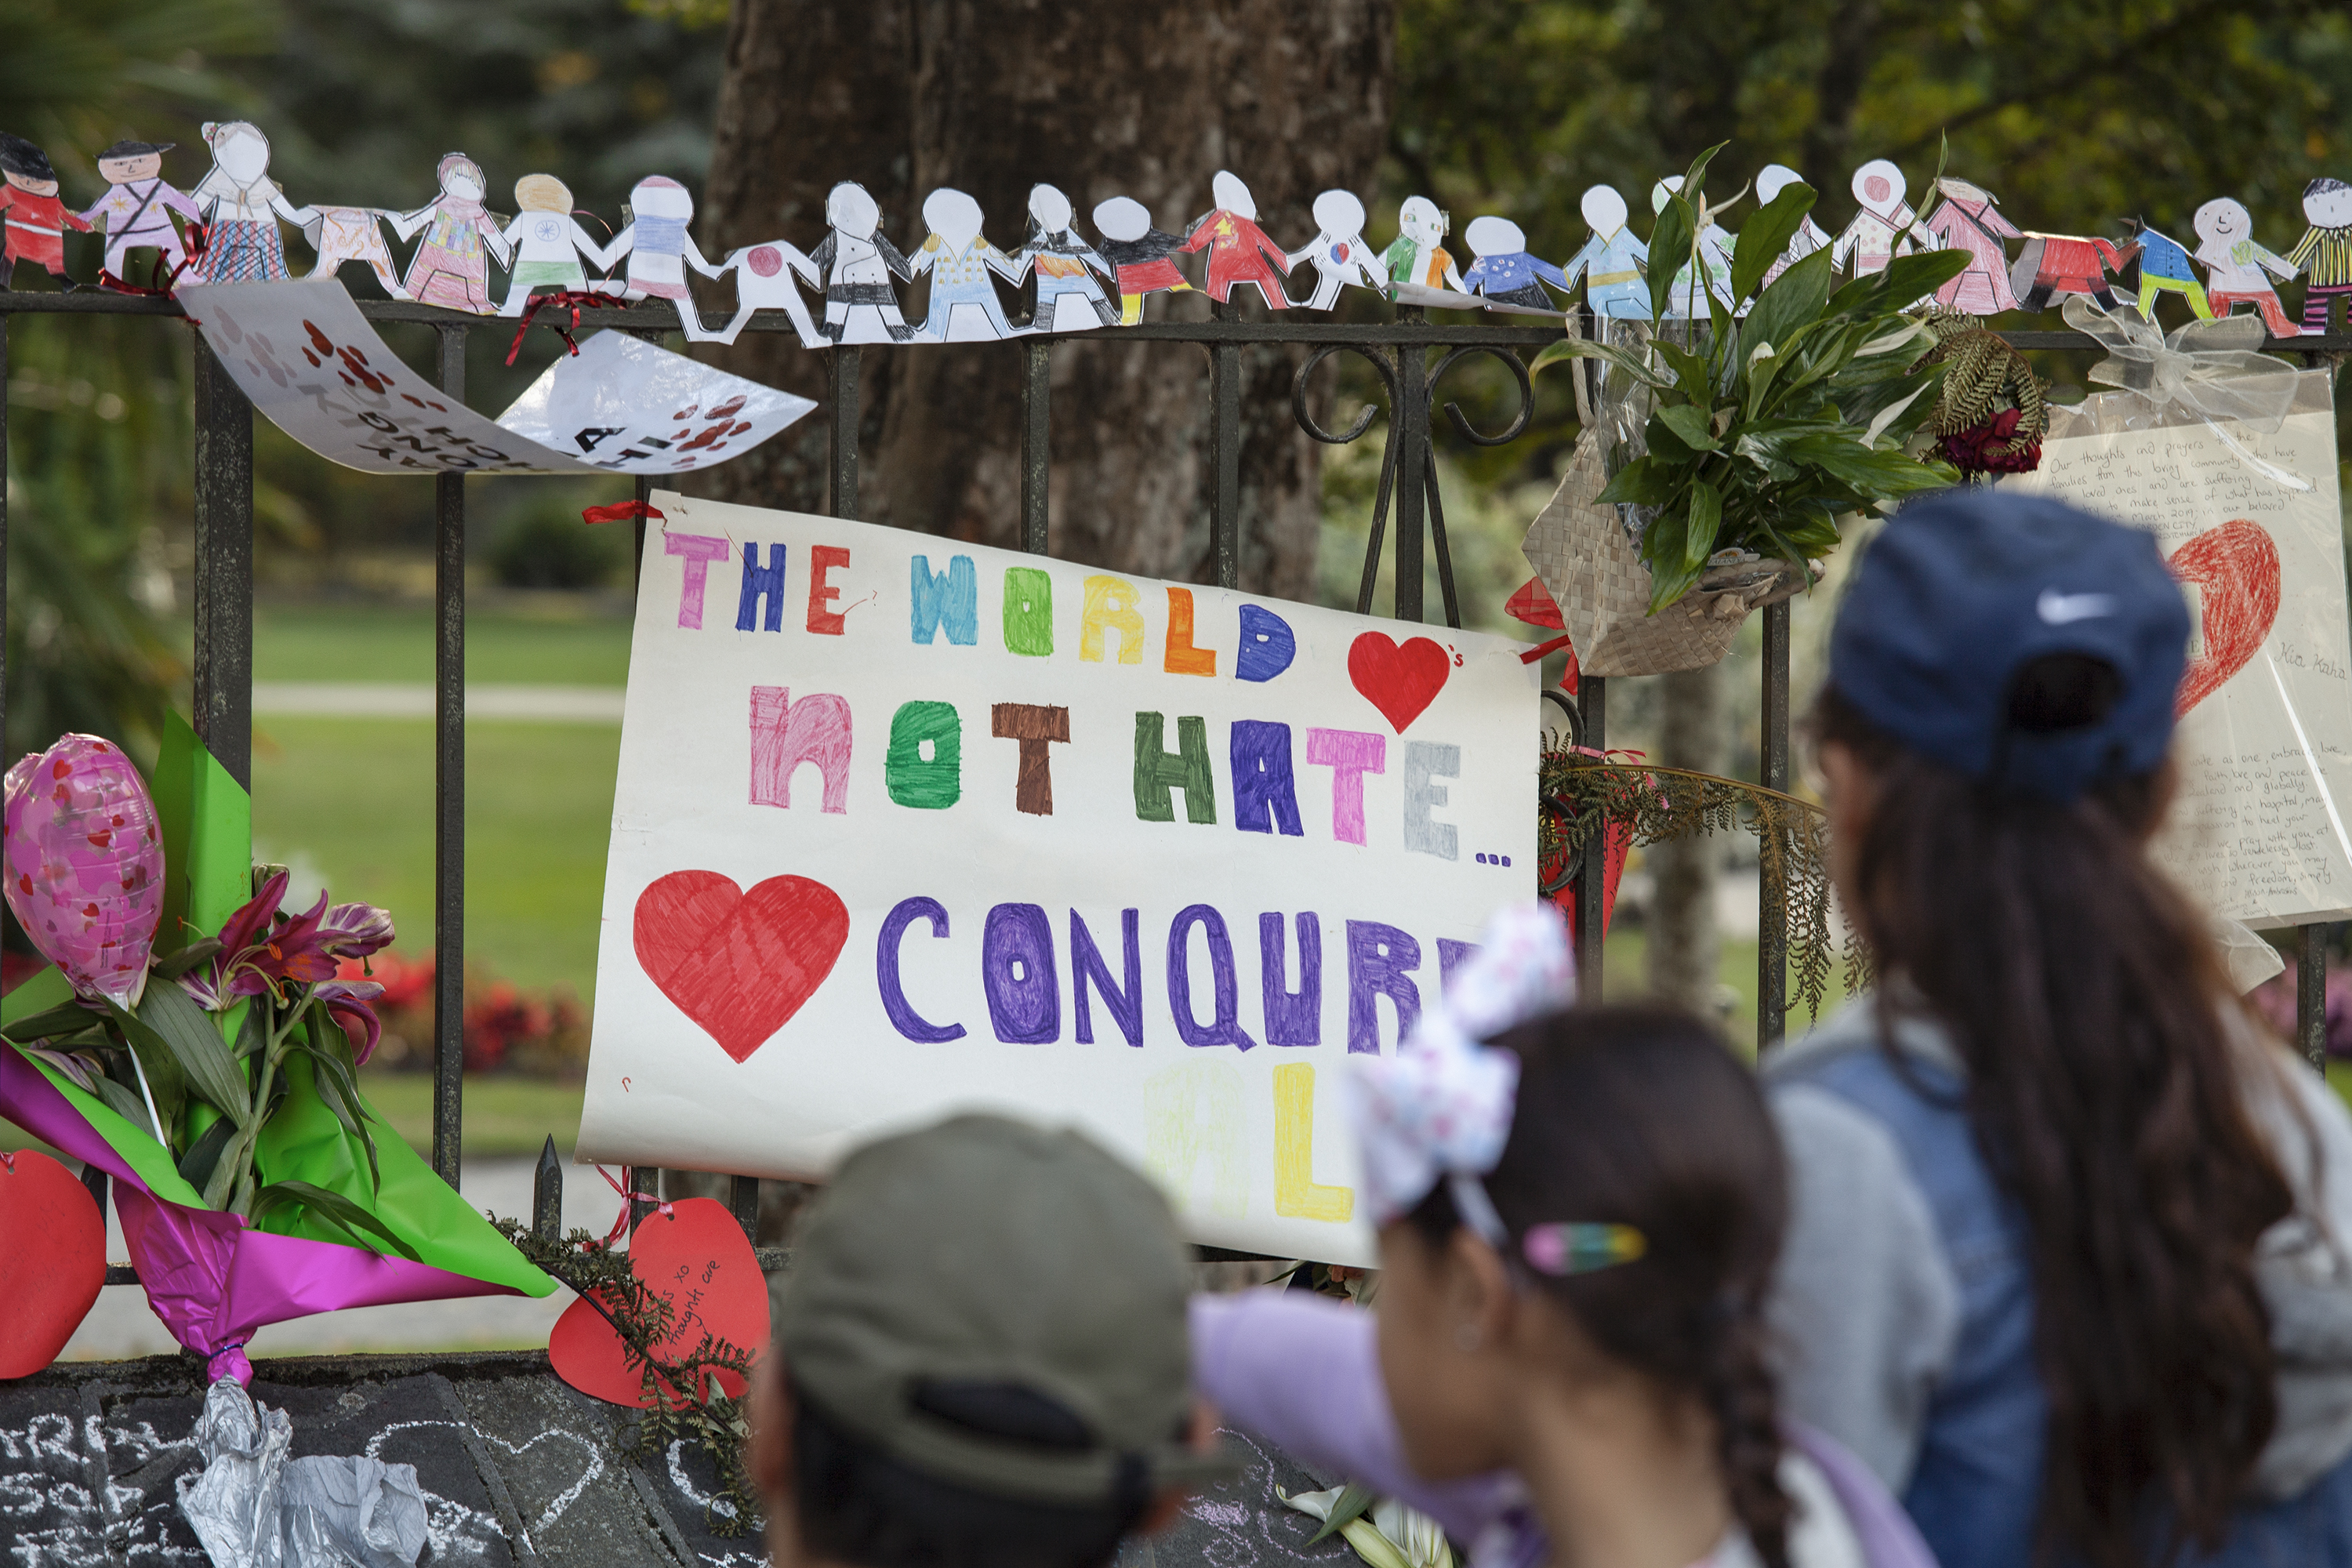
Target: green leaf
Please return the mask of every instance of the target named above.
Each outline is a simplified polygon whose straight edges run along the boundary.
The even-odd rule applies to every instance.
[[[1819,321],[1830,294],[1832,272],[1831,253],[1826,247],[1799,259],[1762,291],[1741,327],[1742,352],[1752,353],[1754,344],[1768,342],[1785,356],[1797,332]]]
[[[1690,257],[1693,247],[1694,210],[1682,195],[1672,195],[1658,216],[1650,243],[1647,284],[1651,300],[1653,321],[1664,322],[1675,275]]]
[[[1668,466],[1654,457],[1644,457],[1629,463],[1601,490],[1596,500],[1605,503],[1620,503],[1646,506],[1663,506],[1672,500],[1678,489],[1682,479]]]
[[[152,972],[154,977],[168,980],[175,980],[200,963],[215,956],[220,951],[221,945],[217,937],[206,937],[186,944],[169,955],[155,962]]]
[[[1654,342],[1654,347],[1660,359],[1675,373],[1675,389],[1693,403],[1705,406],[1713,401],[1713,371],[1705,358],[1662,337]]]
[[[177,1169],[184,1179],[200,1191],[207,1185],[231,1140],[238,1131],[236,1123],[223,1117],[200,1135],[177,1163]]]
[[[1653,416],[1654,422],[1664,424],[1684,446],[1695,451],[1704,452],[1716,450],[1719,444],[1714,432],[1707,409],[1703,405],[1685,404],[1657,408]]]
[[[295,1204],[352,1234],[356,1241],[364,1235],[379,1238],[396,1254],[412,1261],[421,1261],[415,1249],[374,1214],[338,1194],[306,1182],[288,1180],[264,1186],[256,1193],[253,1205],[255,1219],[280,1205]]]
[[[1686,506],[1677,505],[1662,511],[1648,523],[1640,541],[1640,554],[1654,574],[1661,569],[1679,569],[1684,559],[1684,547],[1687,538],[1688,520]]]
[[[1678,558],[1671,567],[1652,564],[1653,589],[1650,614],[1654,616],[1683,598],[1696,583],[1703,569],[1683,565]]]
[[[1895,258],[1883,270],[1856,279],[1830,297],[1828,313],[1874,316],[1890,310],[1901,310],[1924,295],[1929,294],[1966,269],[1973,258],[1968,251],[1956,249],[1930,251]]]
[[[1784,252],[1817,199],[1815,191],[1801,183],[1792,183],[1747,220],[1736,238],[1732,268],[1732,289],[1735,300],[1746,300],[1754,293],[1771,266]]]
[[[1696,201],[1703,190],[1705,177],[1713,158],[1729,144],[1727,141],[1718,142],[1699,153],[1686,170],[1682,194],[1691,201]]]
[[[99,1075],[94,1078],[94,1092],[104,1104],[136,1128],[153,1132],[152,1123],[144,1102],[135,1089],[124,1086],[110,1077]]]
[[[1683,551],[1684,564],[1694,569],[1701,568],[1717,548],[1717,536],[1722,515],[1722,495],[1715,485],[1705,479],[1694,481],[1687,512],[1686,531]]]
[[[1312,1545],[1339,1531],[1368,1510],[1376,1500],[1375,1494],[1359,1483],[1350,1482],[1333,1503],[1321,1529],[1311,1537],[1308,1544]]]
[[[1566,339],[1548,344],[1528,365],[1530,377],[1551,365],[1574,360],[1593,359],[1602,360],[1654,390],[1664,390],[1675,384],[1671,379],[1657,373],[1643,358],[1610,345],[1580,339]]]
[[[148,985],[136,1019],[168,1047],[192,1086],[201,1098],[241,1125],[252,1117],[251,1088],[209,1015],[173,982]]]
[[[26,1044],[44,1038],[78,1033],[97,1021],[99,1014],[74,1000],[8,1025],[4,1031],[5,1037],[19,1044]]]

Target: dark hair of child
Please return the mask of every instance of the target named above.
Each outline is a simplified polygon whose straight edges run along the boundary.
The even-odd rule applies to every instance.
[[[2145,842],[2165,804],[2167,774],[2116,776],[2074,801],[2056,804],[1969,779],[1898,744],[1830,689],[1814,710],[1815,742],[1843,743],[1872,776],[1874,804],[1850,867],[1856,921],[1878,967],[1948,1029],[1967,1073],[1967,1110],[1979,1152],[2028,1227],[2035,1315],[2035,1356],[2050,1402],[2040,1552],[2108,1568],[2147,1561],[2152,1520],[2179,1539],[2218,1545],[2275,1420],[2273,1348],[2252,1265],[2257,1238],[2293,1209],[2292,1190],[2241,1101],[2243,1053],[2225,1021],[2235,1005],[2202,917],[2148,859]],[[2010,688],[2010,728],[2047,734],[2099,721],[2122,689],[2113,668],[2083,655],[2050,655],[2026,665]],[[1906,1005],[1882,988],[1881,1006]]]
[[[1494,1038],[1522,1062],[1512,1130],[1498,1163],[1483,1183],[1511,1238],[1514,1258],[1528,1228],[1554,1221],[1631,1225],[1645,1237],[1645,1253],[1629,1263],[1561,1278],[1518,1268],[1521,1283],[1546,1292],[1604,1354],[1671,1392],[1697,1397],[1716,1423],[1718,1463],[1734,1515],[1768,1568],[1785,1568],[1792,1508],[1777,1478],[1781,1453],[1774,1382],[1766,1362],[1765,1301],[1787,1219],[1787,1176],[1780,1142],[1754,1075],[1706,1024],[1675,1009],[1641,1005],[1580,1007],[1530,1021]],[[1442,1183],[1409,1216],[1432,1242],[1443,1244],[1461,1220]]]

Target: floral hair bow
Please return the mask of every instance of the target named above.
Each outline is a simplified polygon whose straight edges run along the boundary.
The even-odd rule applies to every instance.
[[[1454,970],[1440,1001],[1423,1012],[1393,1057],[1360,1058],[1351,1078],[1353,1110],[1371,1220],[1384,1226],[1413,1209],[1441,1181],[1451,1181],[1465,1219],[1494,1241],[1501,1227],[1476,1178],[1494,1168],[1508,1139],[1520,1069],[1513,1053],[1479,1044],[1482,1038],[1575,1001],[1574,961],[1561,917],[1548,901],[1507,905],[1492,919],[1481,946]]]

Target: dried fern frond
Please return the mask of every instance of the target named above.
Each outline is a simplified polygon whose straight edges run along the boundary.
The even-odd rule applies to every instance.
[[[1633,844],[1645,846],[1693,833],[1745,829],[1757,837],[1763,886],[1781,889],[1787,951],[1795,974],[1788,1010],[1801,1005],[1816,1018],[1842,950],[1832,930],[1826,814],[1816,805],[1764,786],[1702,772],[1599,759],[1566,747],[1546,750],[1539,763],[1538,862],[1548,867],[1572,864],[1604,823],[1629,827]],[[1843,946],[1844,991],[1853,995],[1869,984],[1869,959],[1857,940]]]

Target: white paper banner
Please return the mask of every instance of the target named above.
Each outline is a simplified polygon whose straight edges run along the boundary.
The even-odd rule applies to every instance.
[[[2232,422],[2157,423],[2147,400],[2131,392],[2103,394],[2055,416],[2038,471],[2003,484],[2056,494],[2087,509],[2152,531],[2191,599],[2195,628],[2174,752],[2182,777],[2169,823],[2156,846],[2160,862],[2212,911],[2260,928],[2352,918],[2352,842],[2345,815],[2352,801],[2352,629],[2348,622],[2334,423],[2325,372],[2306,375],[2299,408],[2272,435]]]
[[[786,1177],[821,1176],[848,1146],[879,1131],[977,1106],[1079,1124],[1158,1176],[1202,1242],[1289,1257],[1369,1263],[1341,1098],[1350,1052],[1389,1051],[1498,904],[1532,894],[1538,682],[1513,641],[1141,579],[904,531],[659,495],[666,528],[644,552],[605,899],[581,1159]]]
[[[582,342],[579,354],[560,356],[497,423],[449,397],[408,368],[369,325],[340,282],[323,279],[181,287],[176,295],[247,398],[280,429],[319,455],[362,471],[398,474],[426,472],[673,474],[709,467],[749,450],[813,410],[814,403],[709,367],[619,331],[601,331]]]

